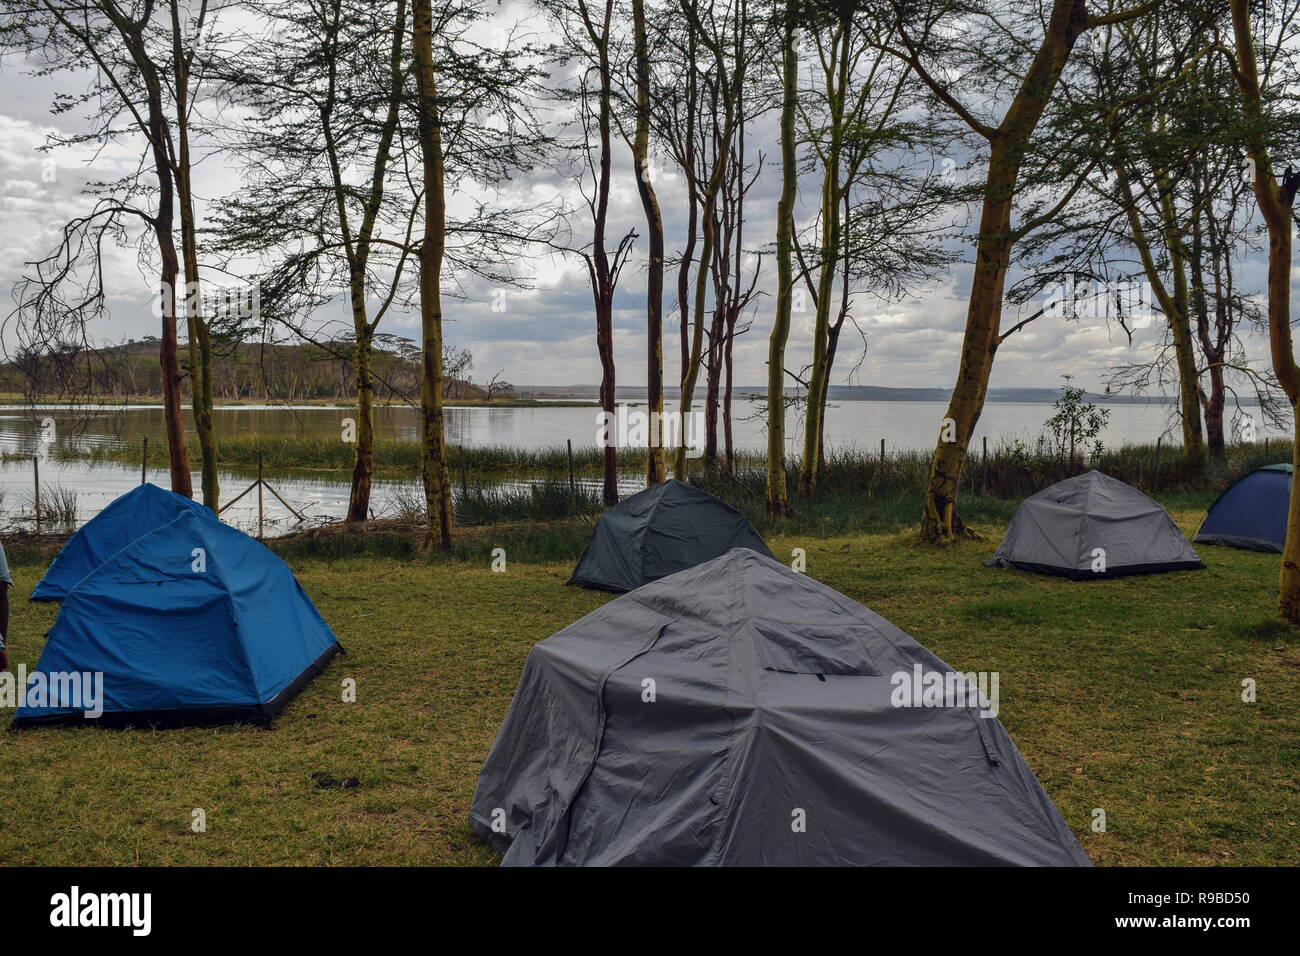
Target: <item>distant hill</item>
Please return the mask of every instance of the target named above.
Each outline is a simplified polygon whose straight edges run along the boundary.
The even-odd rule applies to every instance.
[[[225,343],[217,347],[213,362],[214,395],[217,401],[260,400],[282,402],[321,400],[349,401],[355,398],[355,366],[349,341],[318,344]],[[162,398],[158,339],[148,335],[142,339],[91,350],[70,346],[37,355],[24,354],[0,365],[0,394],[38,398],[83,397],[150,400]],[[374,348],[372,362],[377,402],[418,397],[418,350]],[[486,389],[452,377],[444,390],[444,397],[461,400],[486,400]],[[179,354],[183,375],[188,367],[188,347],[182,341]],[[189,395],[189,378],[185,373],[182,388]]]
[[[952,390],[941,388],[906,388],[875,386],[841,386],[830,386],[829,397],[831,401],[859,401],[948,402]],[[1050,404],[1060,397],[1060,388],[1030,387],[1026,388],[990,388],[987,401],[1001,403],[1019,403]],[[591,400],[599,399],[599,386],[593,385],[540,386],[516,385],[516,396],[523,398],[577,398]],[[1108,395],[1087,392],[1086,400],[1097,403],[1126,404],[1167,404],[1175,401],[1175,397],[1162,395],[1148,396]],[[615,389],[619,400],[645,400],[646,388],[639,386],[622,386]],[[766,393],[766,385],[734,386],[734,393],[741,398]],[[678,398],[681,391],[678,386],[669,386],[664,389],[667,398]],[[789,395],[797,394],[794,389],[786,389]]]

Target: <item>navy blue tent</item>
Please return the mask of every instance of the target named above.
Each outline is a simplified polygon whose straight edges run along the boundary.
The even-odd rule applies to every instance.
[[[85,577],[68,593],[27,688],[27,699],[14,718],[13,727],[88,723],[84,695],[73,699],[71,683],[59,675],[102,673],[102,714],[92,719],[106,725],[176,725],[246,722],[267,723],[340,649],[336,639],[284,562],[257,541],[237,530],[188,511],[132,542]]]
[[[1194,543],[1222,545],[1257,551],[1281,553],[1285,540],[1292,479],[1292,464],[1275,464],[1252,471],[1224,491],[1211,506],[1195,538]]]
[[[144,483],[113,501],[70,538],[36,586],[31,595],[32,601],[61,601],[74,586],[88,574],[135,539],[169,522],[182,513],[191,512],[211,520],[217,520],[212,511],[198,502],[151,484]]]

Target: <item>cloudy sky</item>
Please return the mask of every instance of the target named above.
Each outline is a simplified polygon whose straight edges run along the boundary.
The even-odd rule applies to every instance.
[[[49,108],[55,93],[75,91],[82,85],[74,75],[31,77],[28,64],[9,59],[0,66],[0,288],[11,290],[28,262],[52,251],[63,224],[91,208],[84,183],[130,169],[140,153],[127,141],[93,155],[89,149],[40,152],[51,132],[77,132],[81,121],[76,113],[53,114]],[[466,298],[447,303],[448,341],[473,351],[475,380],[486,380],[499,370],[514,384],[564,385],[599,381],[590,292],[585,268],[579,259],[536,254],[514,265],[533,287],[507,291],[505,311],[493,311],[495,289],[481,282],[466,285]],[[865,358],[860,338],[847,329],[834,382],[905,387],[951,387],[954,377],[969,284],[969,246],[962,245],[963,260],[938,281],[902,302],[883,304],[859,297],[854,312],[867,337]],[[1110,368],[1142,356],[1160,335],[1157,327],[1137,331],[1133,342],[1105,321],[1041,319],[1015,335],[999,350],[992,386],[1057,386],[1067,372],[1089,388],[1100,389]],[[112,250],[108,263],[111,317],[89,331],[103,344],[157,332],[149,305],[151,265],[131,246]],[[616,355],[620,385],[644,383],[644,238],[622,279],[616,304]],[[748,155],[766,154],[769,161],[748,199],[746,233],[756,244],[773,236],[779,174],[774,116],[754,124]],[[746,386],[764,382],[772,297],[758,298],[749,332],[736,341],[736,382]],[[616,157],[609,235],[617,237],[634,228],[644,232],[630,154],[621,147]],[[558,193],[577,201],[572,185],[552,170],[523,173],[491,197],[495,202],[527,204]],[[669,250],[680,247],[684,220],[683,181],[661,157],[656,164],[656,183],[667,224]],[[215,154],[202,163],[197,182],[207,210],[240,188],[240,173],[232,161]],[[787,366],[797,369],[808,359],[813,316],[808,310],[795,316]],[[669,271],[665,348],[670,383],[678,378],[674,275]],[[383,331],[418,338],[418,316],[408,309],[392,312]],[[1261,253],[1240,265],[1241,287],[1259,290],[1264,277]],[[801,220],[814,215],[818,186],[810,176],[801,185]],[[343,319],[342,301],[322,311],[321,322]],[[775,270],[769,257],[759,287],[770,292]],[[1004,328],[1023,313],[1011,305],[1004,314]],[[1262,358],[1264,341],[1257,337],[1250,350]],[[518,17],[519,7],[506,6],[501,17]],[[953,219],[964,219],[967,211],[954,209]],[[8,330],[3,344],[11,347],[14,335]],[[12,307],[7,295],[2,315]],[[847,374],[863,358],[851,380]]]

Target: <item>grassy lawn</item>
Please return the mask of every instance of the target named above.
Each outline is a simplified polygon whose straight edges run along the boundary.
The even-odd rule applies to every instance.
[[[381,554],[330,560],[292,555],[298,576],[348,651],[290,705],[271,731],[238,727],[151,732],[52,729],[0,736],[0,864],[494,864],[495,858],[472,834],[466,820],[474,783],[531,645],[612,597],[562,586],[573,561],[512,562],[504,574],[490,573],[487,560],[431,562]],[[1079,583],[981,566],[994,540],[938,550],[918,546],[908,534],[890,532],[839,537],[774,537],[770,542],[779,557],[800,546],[808,549],[808,573],[880,612],[960,670],[995,670],[1001,673],[1001,719],[1091,858],[1100,865],[1300,863],[1300,694],[1300,644],[1295,633],[1270,622],[1278,557],[1202,547],[1208,571]],[[34,666],[54,609],[17,600],[10,639],[13,660]],[[13,567],[20,597],[27,594],[43,567],[19,553]],[[1089,831],[1093,808],[1106,810],[1108,833]],[[340,681],[357,680],[358,702],[342,703]],[[1244,678],[1258,682],[1258,703],[1239,700]],[[1174,512],[1188,534],[1201,517],[1198,509]],[[193,809],[206,811],[207,833],[190,832]]]

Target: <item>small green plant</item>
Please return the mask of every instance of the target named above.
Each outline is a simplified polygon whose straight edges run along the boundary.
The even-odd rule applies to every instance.
[[[1077,447],[1091,443],[1090,459],[1098,459],[1105,450],[1099,436],[1108,423],[1111,411],[1086,401],[1086,390],[1070,385],[1071,376],[1066,374],[1061,396],[1053,403],[1056,413],[1044,423],[1050,432],[1057,451],[1064,456],[1068,452],[1070,462],[1075,461]]]

